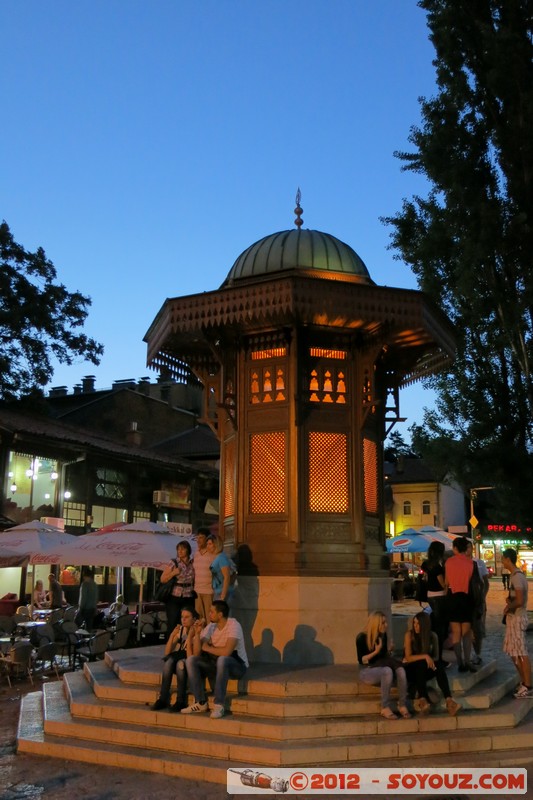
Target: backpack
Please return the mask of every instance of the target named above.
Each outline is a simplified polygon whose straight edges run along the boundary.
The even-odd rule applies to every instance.
[[[415,591],[415,599],[420,603],[424,602],[428,602],[428,577],[426,571],[422,571],[418,573]]]
[[[468,591],[469,598],[472,608],[481,613],[482,612],[485,596],[485,589],[483,580],[480,575],[477,563],[473,560],[473,570],[469,582],[469,593]]]

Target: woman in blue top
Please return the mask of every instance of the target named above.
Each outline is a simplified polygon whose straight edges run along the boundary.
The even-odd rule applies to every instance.
[[[232,560],[223,550],[223,542],[217,535],[212,534],[207,538],[206,547],[208,552],[216,554],[210,566],[212,576],[213,600],[221,600],[228,601],[228,596],[231,596],[231,578],[232,574],[235,570],[235,566]]]

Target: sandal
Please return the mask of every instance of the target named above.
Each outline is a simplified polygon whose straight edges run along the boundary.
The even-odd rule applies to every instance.
[[[385,707],[381,709],[381,717],[382,715],[385,719],[392,720],[397,720],[398,716],[388,707]]]
[[[462,710],[462,706],[451,698],[446,699],[446,707],[448,712],[451,716],[455,716]]]
[[[413,716],[412,715],[409,710],[406,706],[403,706],[398,709],[399,713],[403,719],[409,719]]]
[[[424,715],[429,714],[431,707],[429,702],[426,698],[422,697],[415,703],[415,707],[419,714]]]

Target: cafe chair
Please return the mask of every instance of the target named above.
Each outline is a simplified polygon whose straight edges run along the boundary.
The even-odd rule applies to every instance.
[[[16,627],[16,623],[13,616],[8,616],[0,615],[0,633],[6,635],[10,635],[14,631]]]
[[[32,668],[32,659],[33,647],[30,643],[20,642],[15,643],[8,654],[0,656],[0,666],[7,678],[9,686],[11,688],[11,677],[18,677],[27,675],[33,687]]]
[[[77,606],[68,606],[63,612],[63,621],[74,621],[76,616],[77,616],[78,610]]]
[[[49,661],[49,671],[54,670],[57,678],[59,679],[58,663],[57,658],[57,646],[55,642],[47,642],[40,645],[37,650],[34,660],[34,665],[40,664],[41,672],[43,674],[46,670],[46,665]]]
[[[81,662],[82,660],[91,662],[95,661],[99,658],[103,658],[106,651],[109,645],[111,637],[111,631],[98,631],[85,642],[85,643],[78,647],[77,654]]]

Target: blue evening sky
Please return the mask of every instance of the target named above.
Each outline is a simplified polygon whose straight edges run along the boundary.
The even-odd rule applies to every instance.
[[[412,273],[387,250],[390,233],[378,218],[399,211],[403,198],[426,190],[422,178],[401,171],[392,151],[406,149],[409,128],[420,120],[418,97],[435,93],[433,55],[423,11],[411,0],[308,0],[301,3],[273,0],[4,0],[0,4],[0,75],[2,99],[0,209],[16,240],[30,250],[42,245],[66,287],[90,295],[93,304],[84,330],[105,344],[105,354],[99,367],[83,362],[57,368],[51,385],[75,386],[84,375],[95,374],[97,389],[111,386],[112,380],[157,375],[146,368],[146,350],[142,338],[166,298],[219,288],[237,256],[256,239],[293,225],[296,189],[301,186],[304,226],[328,232],[351,245],[360,254],[377,284],[417,288]],[[423,404],[432,405],[433,395],[419,387],[402,392],[402,413],[409,418],[405,426],[421,418]]]

